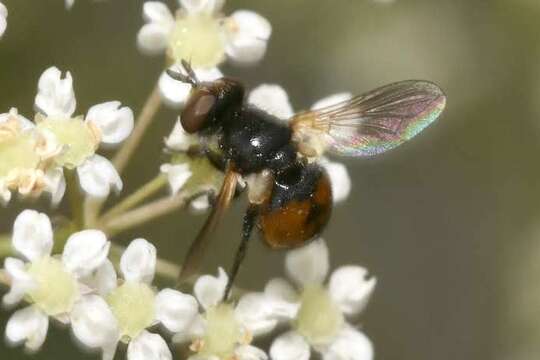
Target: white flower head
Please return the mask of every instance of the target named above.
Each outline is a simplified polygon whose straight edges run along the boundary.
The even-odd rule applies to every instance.
[[[264,294],[279,303],[287,304],[296,310],[289,313],[280,312],[279,316],[291,324],[292,330],[278,337],[271,346],[270,352],[271,360],[310,359],[311,348],[322,354],[324,359],[355,360],[370,360],[374,357],[371,343],[365,335],[347,323],[346,318],[360,313],[367,304],[376,284],[375,278],[367,278],[367,270],[358,266],[344,266],[337,269],[331,274],[328,285],[324,287],[324,281],[329,269],[328,250],[324,240],[319,239],[303,248],[288,252],[286,260],[286,268],[287,272],[300,291],[283,279],[273,279],[266,286]]]
[[[151,54],[166,53],[173,63],[178,64],[183,60],[190,61],[200,80],[206,81],[213,80],[211,73],[217,71],[216,67],[228,57],[235,62],[243,64],[249,64],[257,62],[264,56],[272,30],[270,24],[265,18],[254,12],[245,10],[239,10],[227,17],[220,13],[225,0],[179,0],[180,7],[174,16],[164,3],[157,1],[146,1],[143,6],[143,16],[146,22],[139,32],[137,38],[138,46],[144,53]],[[161,91],[168,103],[172,105],[178,105],[185,101],[189,88],[164,77],[169,77],[164,73],[160,82]]]
[[[192,360],[228,360],[232,359],[245,360],[264,360],[268,358],[264,351],[250,344],[254,336],[268,333],[277,324],[277,320],[273,319],[274,313],[271,309],[270,299],[262,294],[250,294],[243,297],[236,306],[222,302],[229,276],[220,267],[218,276],[204,275],[197,280],[194,287],[194,293],[203,310],[194,322],[185,327],[174,336],[173,341],[178,342],[191,342],[190,348],[195,354],[188,358]]]
[[[106,197],[111,190],[120,191],[122,187],[122,182],[114,166],[105,158],[96,154],[99,145],[114,146],[124,141],[131,132],[134,126],[133,113],[128,107],[122,107],[119,101],[112,101],[92,106],[85,117],[79,116],[74,116],[76,101],[71,74],[67,72],[63,78],[61,71],[54,67],[44,71],[39,80],[35,105],[39,113],[36,117],[37,129],[42,133],[44,138],[54,139],[61,148],[60,153],[55,157],[51,168],[55,166],[59,168],[76,169],[82,189],[89,195],[98,198]]]
[[[4,305],[12,306],[25,298],[31,305],[15,312],[8,322],[6,329],[6,336],[9,341],[15,343],[24,343],[29,350],[38,350],[45,340],[50,315],[62,322],[67,322],[75,305],[83,299],[87,288],[83,281],[84,277],[91,273],[104,263],[108,253],[110,244],[102,232],[95,230],[86,230],[75,233],[69,237],[61,257],[51,255],[53,244],[53,231],[48,215],[32,210],[25,210],[15,219],[12,238],[13,248],[29,262],[10,257],[5,259],[4,267],[11,283],[10,291],[3,297]]]
[[[0,38],[2,37],[7,27],[7,21],[8,11],[5,5],[3,5],[0,1]]]
[[[195,298],[172,289],[165,289],[157,292],[151,285],[155,273],[156,259],[156,248],[145,239],[134,239],[121,257],[120,266],[124,281],[119,284],[111,264],[106,262],[100,272],[95,275],[94,284],[100,291],[101,296],[86,297],[84,301],[79,302],[72,317],[72,326],[75,336],[86,346],[103,349],[103,359],[112,359],[119,341],[128,343],[127,356],[129,360],[148,359],[172,359],[172,354],[161,336],[146,330],[159,322],[168,330],[172,332],[180,331],[193,322],[198,313],[198,305]]]
[[[330,178],[332,189],[334,203],[338,203],[347,199],[350,193],[351,187],[351,181],[347,169],[342,163],[330,161],[326,158],[321,156],[325,149],[326,143],[318,136],[308,136],[311,134],[305,134],[310,140],[308,141],[304,138],[297,143],[305,148],[300,150],[300,152],[313,154],[313,158],[317,160],[325,169]],[[248,102],[266,111],[284,121],[289,121],[293,115],[294,111],[290,103],[286,92],[280,85],[264,84],[257,87],[251,91],[248,97]],[[347,93],[338,93],[317,101],[311,108],[314,110],[333,105],[351,98],[351,94]]]
[[[16,192],[22,196],[38,197],[43,192],[49,192],[54,196],[61,187],[60,183],[55,181],[54,174],[46,170],[48,161],[59,153],[60,148],[54,139],[50,139],[43,133],[36,131],[35,125],[29,120],[19,114],[16,108],[12,108],[8,113],[0,114],[0,202],[7,204],[12,197],[12,192]]]
[[[161,173],[167,176],[168,183],[172,195],[177,194],[189,181],[191,185],[196,184],[197,188],[196,192],[203,193],[190,201],[190,210],[194,213],[203,213],[210,207],[211,197],[218,192],[222,182],[223,175],[207,157],[196,154],[190,154],[190,150],[210,145],[208,143],[203,144],[199,136],[187,133],[183,128],[179,117],[169,136],[165,138],[165,144],[168,150],[174,153],[170,163],[163,164],[160,168]],[[204,174],[201,179],[193,177],[201,174]]]

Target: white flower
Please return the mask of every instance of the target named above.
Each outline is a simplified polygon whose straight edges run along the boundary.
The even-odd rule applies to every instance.
[[[137,239],[132,241],[121,257],[120,267],[124,280],[119,286],[111,263],[106,263],[95,276],[93,283],[100,290],[102,297],[96,295],[79,302],[73,311],[72,326],[75,336],[86,346],[103,349],[103,359],[112,359],[119,341],[128,343],[127,356],[129,360],[149,359],[164,360],[173,358],[167,345],[160,335],[150,333],[146,329],[160,322],[170,332],[180,331],[193,322],[198,313],[198,305],[195,298],[172,289],[165,289],[157,292],[151,285],[155,272],[156,260],[156,248],[145,239]]]
[[[294,112],[286,92],[280,85],[264,84],[252,90],[249,95],[248,102],[270,113],[284,121],[288,121],[293,116]],[[351,181],[346,167],[341,163],[337,162],[333,162],[323,157],[319,157],[318,160],[325,169],[331,180],[334,204],[346,200],[350,193],[351,187]],[[338,103],[352,98],[350,93],[338,93],[317,101],[312,107],[313,110],[318,109]],[[312,144],[317,148],[315,152],[320,154],[322,144]]]
[[[254,336],[265,334],[272,330],[277,323],[276,319],[270,318],[276,315],[268,297],[262,294],[250,294],[243,297],[235,307],[222,301],[228,279],[227,274],[220,267],[218,277],[207,275],[199,277],[194,287],[194,293],[204,311],[193,323],[177,332],[173,339],[176,343],[191,342],[190,349],[197,354],[189,356],[189,360],[266,360],[267,356],[264,351],[249,344]]]
[[[71,235],[67,241],[61,258],[51,255],[53,244],[53,230],[48,215],[31,210],[25,210],[16,218],[13,229],[12,242],[14,249],[29,261],[25,263],[20,259],[9,257],[5,259],[4,268],[11,282],[10,291],[2,298],[5,305],[13,305],[25,298],[31,305],[15,312],[7,323],[6,338],[13,343],[25,343],[26,348],[33,351],[39,349],[45,340],[49,322],[49,315],[64,323],[70,321],[71,312],[78,302],[83,301],[87,288],[82,281],[86,276],[102,265],[107,256],[110,244],[102,232],[95,230],[85,230]]]
[[[114,146],[126,139],[132,131],[134,123],[132,110],[127,107],[122,107],[119,101],[113,101],[91,106],[85,118],[78,116],[74,117],[76,102],[71,74],[67,72],[64,78],[56,67],[51,67],[41,75],[38,85],[38,92],[34,103],[40,113],[36,117],[37,128],[42,134],[56,140],[63,150],[54,159],[53,167],[72,169],[76,169],[82,189],[90,196],[101,198],[106,197],[111,190],[121,191],[122,187],[122,182],[114,166],[105,158],[96,154],[99,145]]]
[[[0,36],[1,38],[6,29],[7,25],[7,21],[8,11],[6,7],[0,1]]]
[[[209,81],[221,77],[216,67],[228,57],[235,62],[246,64],[257,62],[263,57],[272,31],[270,23],[263,17],[252,11],[241,10],[234,12],[229,18],[220,13],[225,0],[179,0],[180,7],[174,16],[164,3],[156,1],[146,1],[143,6],[143,16],[146,22],[138,34],[137,41],[140,49],[147,54],[158,54],[166,52],[173,63],[179,64],[183,59],[191,62],[199,79],[203,81]],[[173,106],[183,103],[189,91],[189,86],[174,81],[164,73],[160,80],[160,88],[165,100]]]
[[[176,165],[168,164],[163,164],[160,168],[161,173],[166,174],[170,188],[172,194],[176,194],[184,185],[191,176],[192,174],[190,170],[188,164],[180,164]]]
[[[180,117],[175,124],[173,129],[170,134],[165,140],[165,144],[168,149],[176,151],[185,152],[189,150],[193,146],[199,144],[199,140],[198,136],[192,134],[188,134],[183,128],[181,124]]]
[[[286,270],[299,289],[300,293],[284,279],[273,279],[266,286],[264,294],[279,303],[287,304],[296,310],[287,317],[283,311],[276,313],[276,317],[287,318],[293,329],[274,340],[270,350],[271,360],[309,359],[311,347],[321,354],[324,359],[341,360],[370,360],[374,357],[371,343],[365,335],[347,323],[345,318],[359,314],[365,307],[376,284],[375,278],[367,279],[367,270],[358,266],[343,266],[334,271],[329,280],[327,287],[322,286],[329,269],[328,250],[324,241],[320,239],[305,247],[288,253],[286,259]]]
[[[179,192],[189,180],[192,184],[196,184],[197,188],[194,192],[203,192],[203,194],[190,201],[190,210],[195,213],[201,213],[207,210],[210,206],[210,197],[212,193],[218,192],[223,179],[223,173],[217,169],[205,156],[193,155],[188,154],[191,149],[202,146],[199,136],[186,133],[182,126],[179,117],[173,129],[168,137],[165,138],[165,146],[175,154],[172,157],[171,163],[163,164],[160,169],[161,173],[166,174],[172,196]],[[204,178],[192,180],[194,174],[196,176],[202,174]]]
[[[56,141],[37,131],[33,123],[19,114],[16,108],[12,108],[8,113],[0,114],[0,202],[7,204],[10,200],[14,191],[23,196],[37,197],[44,191],[52,194],[53,203],[57,204],[58,193],[63,193],[63,184],[55,172],[48,171],[46,167],[50,159],[57,155],[60,149]]]
[[[240,10],[235,12],[227,18],[220,12],[225,1],[211,0],[179,0],[180,7],[174,16],[163,2],[155,1],[146,1],[143,6],[143,17],[147,23],[140,30],[137,38],[140,49],[147,53],[154,54],[166,52],[178,64],[182,59],[191,60],[194,67],[199,68],[209,68],[214,67],[220,63],[228,56],[233,60],[243,63],[249,63],[258,61],[263,57],[272,31],[270,23],[263,17],[252,11]]]

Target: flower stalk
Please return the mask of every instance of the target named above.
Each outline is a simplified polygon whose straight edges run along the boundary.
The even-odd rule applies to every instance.
[[[189,201],[189,200],[201,194],[193,194],[187,191],[181,191],[174,196],[168,196],[141,206],[130,211],[128,211],[110,219],[103,219],[101,223],[97,226],[100,228],[110,236],[113,236],[119,233],[146,223],[154,219],[170,213],[185,206]]]
[[[155,178],[148,182],[133,193],[124,199],[105,213],[100,217],[104,219],[114,217],[127,211],[133,208],[149,197],[153,195],[164,187],[167,183],[167,178],[162,173],[155,177]]]
[[[78,181],[75,172],[72,170],[66,170],[66,188],[69,202],[72,213],[73,219],[74,224],[79,230],[83,228],[85,224],[84,213],[84,201],[81,193],[79,190]]]
[[[134,152],[140,143],[147,129],[153,121],[162,104],[159,87],[155,86],[145,103],[138,118],[135,123],[135,127],[130,135],[116,154],[113,159],[113,163],[119,174],[121,174],[125,168]]]

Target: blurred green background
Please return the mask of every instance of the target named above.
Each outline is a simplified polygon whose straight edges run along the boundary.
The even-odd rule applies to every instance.
[[[388,154],[372,159],[346,160],[353,179],[353,191],[347,203],[336,208],[326,234],[334,266],[351,263],[365,265],[379,280],[374,298],[359,322],[374,343],[377,359],[420,360],[480,359],[527,360],[540,358],[540,164],[540,3],[536,0],[398,0],[387,6],[367,0],[228,0],[226,13],[242,7],[254,10],[271,20],[274,30],[265,59],[257,68],[222,67],[224,73],[242,78],[250,87],[262,83],[279,83],[287,89],[295,109],[307,108],[317,99],[341,90],[360,93],[393,81],[413,78],[433,80],[448,94],[448,106],[441,120],[413,141]],[[0,113],[15,107],[30,118],[37,80],[43,70],[52,65],[73,72],[79,114],[98,102],[116,99],[138,111],[162,69],[162,58],[143,57],[136,49],[134,37],[142,24],[140,0],[77,1],[72,11],[66,11],[62,0],[2,0],[9,9],[8,29],[0,44]],[[182,212],[161,219],[117,238],[122,244],[140,235],[154,242],[163,256],[177,262],[204,220],[204,216]],[[162,140],[171,129],[177,113],[164,108],[124,176],[126,194],[155,175],[162,160]],[[271,253],[258,241],[254,241],[239,279],[239,285],[260,290],[267,279],[283,273],[283,253]],[[230,263],[239,233],[244,201],[240,201],[220,228],[205,268],[209,271]],[[98,359],[97,355],[84,355],[69,339],[69,331],[53,326],[44,347],[33,359]],[[8,231],[22,204],[0,210],[0,231]],[[27,359],[22,349],[12,349],[0,343],[0,359]],[[0,322],[3,328],[10,312],[0,312]],[[175,0],[166,2],[175,9]]]

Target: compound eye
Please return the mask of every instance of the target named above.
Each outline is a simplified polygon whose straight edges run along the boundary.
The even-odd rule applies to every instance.
[[[212,119],[216,102],[217,102],[217,97],[206,89],[195,89],[190,96],[183,110],[181,117],[181,123],[184,129],[188,133],[195,133],[205,127]]]

